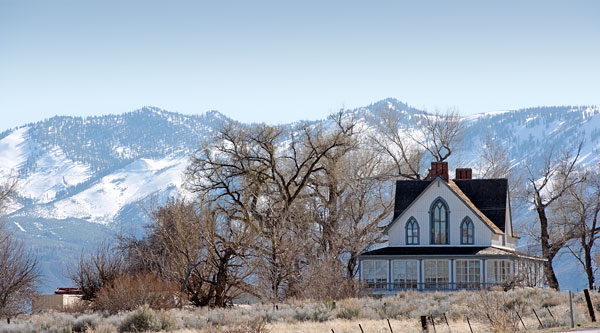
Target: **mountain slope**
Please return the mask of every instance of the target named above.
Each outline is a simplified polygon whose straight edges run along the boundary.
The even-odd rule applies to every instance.
[[[202,115],[183,115],[151,107],[145,107],[139,110],[124,114],[82,118],[78,117],[56,117],[0,133],[0,177],[19,173],[21,178],[17,199],[7,217],[10,226],[17,236],[27,240],[39,254],[48,278],[43,292],[70,283],[58,267],[63,267],[83,250],[89,250],[101,239],[118,232],[140,233],[144,224],[148,222],[146,211],[154,204],[182,191],[182,178],[190,154],[224,122],[230,119],[213,110]],[[491,135],[508,146],[513,166],[534,165],[548,152],[565,147],[574,147],[583,139],[584,143],[581,163],[586,167],[595,167],[600,157],[600,109],[595,107],[580,107],[560,106],[496,112],[465,117],[467,127],[462,148],[454,154],[450,162],[451,167],[473,166],[485,135]],[[359,122],[364,133],[373,132],[373,114],[380,111],[391,111],[399,113],[407,131],[421,111],[394,99],[386,99],[361,108],[345,111]],[[525,212],[519,217],[522,224],[528,224],[535,217]],[[310,123],[331,122],[324,120]]]

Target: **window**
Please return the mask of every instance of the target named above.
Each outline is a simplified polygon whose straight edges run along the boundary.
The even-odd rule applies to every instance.
[[[480,260],[456,260],[456,276],[457,288],[472,289],[480,289],[480,279],[481,275],[480,270],[481,267]]]
[[[361,262],[362,266],[362,278],[366,284],[368,288],[387,288],[388,266],[388,260],[364,260]]]
[[[418,245],[419,243],[419,227],[418,223],[414,217],[411,217],[408,221],[406,225],[406,244],[409,245]]]
[[[488,260],[486,269],[487,271],[487,278],[486,282],[494,284],[500,284],[506,281],[510,278],[511,272],[511,262],[508,260]]]
[[[447,289],[449,280],[449,260],[424,260],[424,267],[425,289]]]
[[[392,280],[394,289],[417,289],[418,269],[418,260],[392,260]]]
[[[474,225],[472,221],[469,217],[465,217],[465,218],[461,224],[460,230],[461,234],[461,244],[474,244]]]
[[[431,244],[448,244],[448,208],[444,202],[440,198],[432,204],[431,214]]]

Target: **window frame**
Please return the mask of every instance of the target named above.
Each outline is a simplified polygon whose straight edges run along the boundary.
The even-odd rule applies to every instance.
[[[458,289],[480,289],[482,280],[482,268],[483,264],[480,259],[455,259],[455,279],[456,285]],[[459,266],[462,266],[463,262],[464,264],[465,274],[461,274],[464,272],[459,272]],[[479,277],[476,280],[475,277]],[[465,278],[463,281],[463,277]]]
[[[460,244],[463,245],[473,245],[474,243],[474,223],[470,217],[466,216],[461,223],[460,228]],[[464,232],[466,228],[467,235],[466,236],[466,241],[465,238]]]
[[[388,284],[389,270],[389,260],[373,259],[361,260],[361,280],[366,284],[367,288],[382,289],[386,289]],[[385,275],[377,276],[378,270],[377,264],[384,266],[379,268],[381,268],[385,271]],[[371,264],[373,265],[372,270],[372,275],[368,274],[371,269],[367,267]]]
[[[500,285],[512,278],[514,271],[513,261],[508,259],[487,259],[486,262],[486,283],[491,284]]]
[[[431,230],[430,235],[430,244],[435,245],[450,245],[450,223],[449,219],[450,215],[449,205],[447,203],[442,197],[437,197],[433,202],[430,207],[429,213],[430,227]],[[441,243],[436,243],[435,232],[436,223],[441,223],[441,215],[440,217],[440,221],[435,222],[435,217],[436,209],[439,209],[438,203],[441,203],[445,210],[445,222],[444,220],[445,228],[445,243],[439,242]],[[442,234],[440,232],[440,239]]]
[[[424,269],[423,276],[423,281],[424,289],[443,290],[448,290],[450,286],[451,276],[450,259],[425,259],[423,265]],[[434,276],[428,275],[433,272],[435,270]],[[441,277],[440,272],[446,273]],[[433,266],[429,265],[433,264]]]
[[[411,216],[406,223],[405,228],[405,244],[408,245],[420,245],[420,227],[417,220],[413,217]],[[409,239],[413,239],[413,242],[409,242]],[[416,227],[416,235],[415,237],[414,233]],[[413,232],[412,235],[409,232],[409,230]],[[411,228],[408,227],[411,226]],[[415,241],[416,238],[416,243]]]
[[[391,281],[389,282],[393,284],[393,289],[417,289],[419,280],[419,261],[414,259],[393,259],[392,262]],[[400,278],[401,274],[396,274],[396,272],[401,266],[404,270],[404,274],[403,278]],[[414,269],[414,271],[408,269]]]

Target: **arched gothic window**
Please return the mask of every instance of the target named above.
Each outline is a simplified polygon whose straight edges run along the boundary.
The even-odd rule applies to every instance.
[[[408,221],[406,225],[406,244],[409,245],[415,245],[419,244],[419,226],[417,220],[413,217],[411,217]]]
[[[449,244],[448,224],[448,220],[449,214],[448,207],[442,199],[437,199],[433,204],[430,211],[431,229],[431,244]]]
[[[469,217],[465,217],[465,218],[462,222],[460,227],[461,237],[461,244],[473,244],[474,242],[474,225],[472,221]]]

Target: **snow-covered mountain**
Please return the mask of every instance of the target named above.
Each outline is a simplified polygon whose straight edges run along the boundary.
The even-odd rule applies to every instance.
[[[141,228],[148,220],[146,212],[150,206],[182,191],[182,177],[190,154],[228,118],[213,110],[202,115],[183,115],[151,107],[145,107],[139,110],[124,114],[93,117],[55,117],[0,133],[0,177],[16,174],[20,175],[19,196],[7,215],[8,224],[18,237],[25,239],[37,251],[47,278],[42,290],[51,290],[58,286],[69,285],[64,266],[84,251],[91,249],[97,242],[117,232],[140,232]],[[600,108],[563,106],[492,112],[466,117],[467,128],[462,148],[450,162],[451,166],[472,166],[484,136],[490,134],[508,145],[514,166],[538,160],[551,149],[574,146],[584,139],[582,165],[596,167],[600,157]],[[412,118],[423,112],[394,99],[387,99],[365,107],[347,111],[366,128],[371,127],[372,113],[383,110],[392,110],[403,114],[407,128],[412,122]]]

